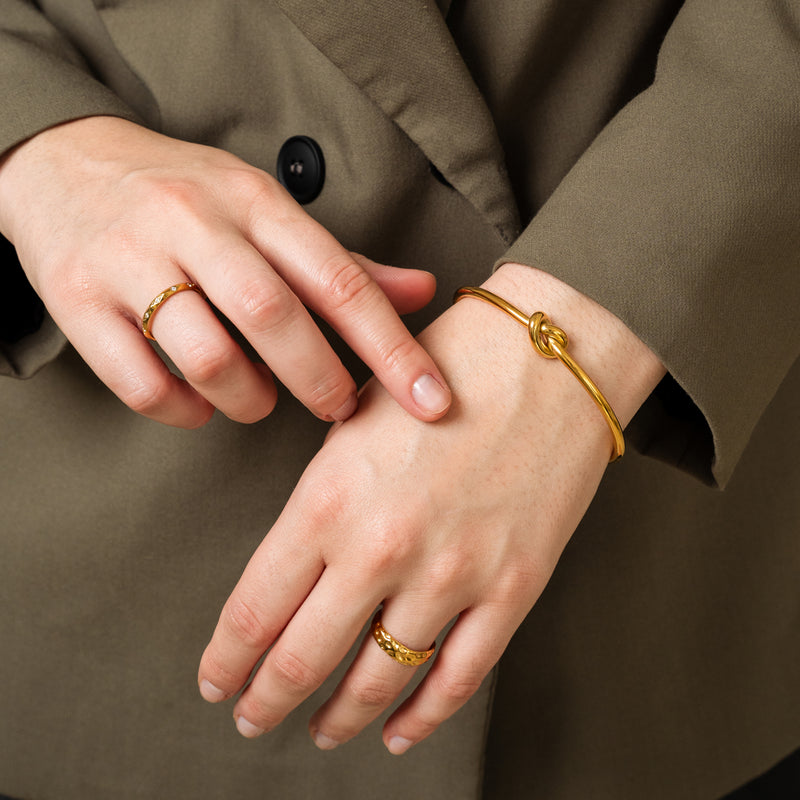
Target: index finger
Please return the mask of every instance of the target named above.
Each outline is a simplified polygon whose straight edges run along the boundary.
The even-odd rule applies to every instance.
[[[451,394],[446,382],[432,358],[408,331],[387,297],[365,269],[354,258],[326,229],[310,217],[286,193],[287,208],[285,215],[265,214],[253,219],[251,232],[255,244],[305,305],[317,312],[334,328],[366,364],[399,404],[417,418],[428,421],[441,418],[450,406]]]

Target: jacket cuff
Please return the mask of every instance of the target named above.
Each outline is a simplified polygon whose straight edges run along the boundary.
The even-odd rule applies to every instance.
[[[29,378],[58,357],[67,345],[66,338],[49,315],[45,313],[40,327],[34,332],[12,343],[0,340],[0,376],[22,379]]]
[[[735,6],[721,18],[706,2],[686,4],[662,45],[654,84],[630,103],[603,130],[499,263],[518,262],[545,270],[612,311],[661,358],[670,374],[629,427],[632,443],[708,482],[725,486],[757,422],[800,352],[800,319],[796,300],[800,286],[800,150],[797,146],[797,114],[800,107],[800,60],[791,26],[765,6]]]

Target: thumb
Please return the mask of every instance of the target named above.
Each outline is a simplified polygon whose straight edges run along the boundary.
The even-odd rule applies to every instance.
[[[419,310],[429,303],[434,295],[436,287],[436,280],[434,275],[427,271],[407,268],[401,268],[377,263],[357,253],[351,253],[354,259],[373,279],[377,283],[393,305],[398,314],[406,314]]]

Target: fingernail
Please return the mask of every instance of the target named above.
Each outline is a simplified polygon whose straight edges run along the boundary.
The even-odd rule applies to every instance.
[[[412,397],[416,403],[421,409],[430,414],[437,414],[442,412],[449,406],[451,398],[450,392],[441,385],[432,375],[425,373],[416,380],[412,388]]]
[[[351,394],[346,402],[335,412],[331,415],[334,421],[344,421],[354,414],[358,405],[357,394]]]
[[[415,742],[399,736],[394,736],[389,739],[387,746],[388,751],[395,755],[403,755]]]
[[[335,748],[339,745],[339,742],[318,731],[313,734],[313,738],[317,747],[323,750],[331,750]]]
[[[264,729],[260,728],[253,724],[244,717],[240,715],[236,720],[236,726],[240,734],[247,738],[254,738],[264,733]]]
[[[202,697],[207,701],[213,703],[219,702],[227,697],[226,693],[204,678],[199,685],[199,689]]]

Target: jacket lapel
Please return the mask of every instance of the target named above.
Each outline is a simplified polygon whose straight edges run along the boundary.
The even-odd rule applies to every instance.
[[[505,167],[503,153],[491,115],[450,34],[439,7],[431,0],[277,0],[277,4],[305,36],[373,100],[417,145],[455,189],[465,196],[507,242],[519,233],[518,213]]]

